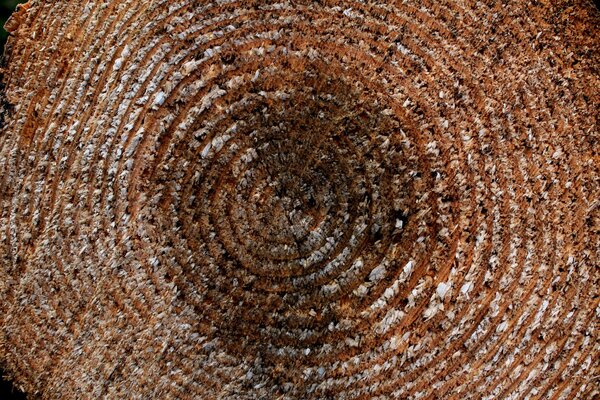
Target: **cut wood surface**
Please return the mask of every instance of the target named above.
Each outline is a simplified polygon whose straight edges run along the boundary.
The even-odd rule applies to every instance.
[[[5,24],[10,35],[1,69],[0,108],[0,367],[33,399],[592,399],[600,397],[600,110],[600,14],[590,1],[504,0],[304,1],[30,0]]]

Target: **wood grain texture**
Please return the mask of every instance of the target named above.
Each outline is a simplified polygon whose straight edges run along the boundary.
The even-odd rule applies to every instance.
[[[10,18],[0,92],[0,364],[28,394],[46,399],[435,399],[592,399],[600,395],[600,165],[598,120],[600,115],[600,15],[591,2],[506,0],[306,1],[31,0]]]

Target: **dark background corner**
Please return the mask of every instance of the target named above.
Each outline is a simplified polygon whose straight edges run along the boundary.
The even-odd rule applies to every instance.
[[[11,382],[5,379],[5,372],[0,368],[0,399],[5,400],[26,400],[26,395],[15,388]]]
[[[19,3],[24,3],[24,0],[0,0],[0,53],[1,55],[5,43],[8,36],[7,32],[5,31],[3,27],[6,21],[10,15],[14,10]]]

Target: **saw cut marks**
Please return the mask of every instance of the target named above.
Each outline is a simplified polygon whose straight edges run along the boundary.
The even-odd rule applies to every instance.
[[[132,1],[31,1],[9,20],[10,38],[2,71],[0,150],[0,364],[25,392],[50,399],[112,398],[283,399],[589,399],[599,395],[600,240],[599,79],[599,42],[593,39],[600,17],[591,4],[506,1]]]

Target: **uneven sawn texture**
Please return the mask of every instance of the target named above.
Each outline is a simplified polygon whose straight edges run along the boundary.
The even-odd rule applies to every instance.
[[[600,99],[600,16],[589,1],[437,1],[140,1],[32,0],[6,24],[11,34],[2,68],[0,150],[0,363],[29,395],[50,399],[408,399],[591,399],[599,395],[600,193],[599,117]]]

